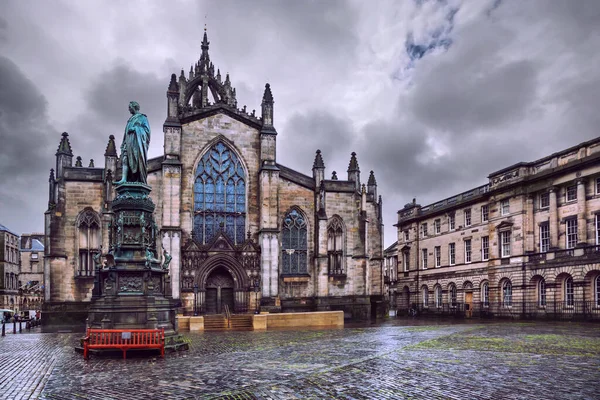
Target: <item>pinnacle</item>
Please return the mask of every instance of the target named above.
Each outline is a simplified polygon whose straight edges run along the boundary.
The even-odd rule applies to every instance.
[[[356,171],[360,171],[355,152],[352,152],[348,170],[348,172]]]
[[[104,156],[105,154],[105,157],[109,156],[113,156],[116,157],[117,155],[116,147],[115,143],[115,139],[114,135],[110,135],[109,138],[108,144]]]
[[[372,172],[371,170],[370,173],[370,175],[368,179],[368,185],[371,186],[377,185],[373,170]]]
[[[57,155],[63,153],[61,154],[66,154],[71,156],[73,155],[70,143],[68,138],[68,134],[67,132],[63,132],[59,147],[57,151]]]
[[[263,96],[263,103],[273,103],[273,96],[270,88],[270,84],[266,82],[265,89]]]
[[[315,160],[313,164],[313,169],[317,168],[324,169],[325,167],[323,159],[321,155],[321,151],[317,149],[316,153]]]

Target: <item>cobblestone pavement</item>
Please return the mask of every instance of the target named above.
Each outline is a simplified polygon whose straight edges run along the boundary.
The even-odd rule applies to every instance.
[[[82,334],[67,333],[57,334],[39,333],[39,327],[29,333],[8,334],[0,340],[0,398],[7,399],[361,399],[600,399],[600,327],[594,324],[501,322],[461,324],[433,324],[428,320],[417,326],[406,326],[407,321],[392,320],[381,324],[365,327],[348,327],[344,329],[185,334],[191,349],[186,352],[167,354],[165,359],[146,354],[125,359],[93,357],[87,362],[73,350]]]

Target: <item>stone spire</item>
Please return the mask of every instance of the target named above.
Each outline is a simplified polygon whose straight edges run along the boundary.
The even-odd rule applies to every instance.
[[[177,78],[175,74],[172,74],[171,77],[168,89],[169,92],[177,92],[178,95],[179,90],[179,86],[177,82]]]
[[[104,155],[106,157],[110,156],[114,156],[116,157],[118,155],[116,150],[115,139],[114,135],[109,135],[109,139]]]
[[[49,184],[49,193],[48,208],[50,209],[54,207],[56,203],[55,202],[55,182],[54,169],[50,169]]]
[[[261,133],[266,133],[276,135],[277,133],[273,125],[273,106],[274,104],[273,97],[269,83],[266,83],[262,101],[261,103],[262,119],[262,126]]]
[[[59,146],[56,153],[56,180],[63,178],[64,168],[72,166],[72,162],[73,154],[69,140],[67,132],[63,132]]]
[[[63,154],[67,155],[72,156],[73,154],[70,143],[68,137],[68,133],[63,131],[62,136],[56,155]]]
[[[321,150],[317,150],[316,153],[315,160],[313,164],[313,169],[319,168],[323,168],[324,169],[325,167],[323,159],[321,155]]]
[[[94,160],[92,159],[90,159],[90,162],[88,167],[90,168],[94,168],[95,167],[94,162]]]
[[[324,175],[325,171],[325,165],[323,159],[321,155],[321,150],[317,150],[312,170],[313,172],[313,177],[315,181],[315,188],[319,188],[326,177]],[[322,191],[325,189],[321,188],[320,190]]]
[[[355,182],[355,189],[360,192],[360,171],[358,163],[355,152],[352,152],[350,161],[349,166],[347,171],[348,173],[348,180],[351,181]]]
[[[369,200],[376,201],[377,197],[377,185],[376,180],[374,174],[374,173],[371,169],[367,185],[367,192],[369,196]]]

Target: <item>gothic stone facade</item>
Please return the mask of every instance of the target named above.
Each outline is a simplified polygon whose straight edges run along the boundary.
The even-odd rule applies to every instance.
[[[413,201],[398,212],[398,241],[385,251],[385,276],[386,288],[398,309],[405,310],[414,305],[426,313],[459,313],[467,315],[494,315],[518,317],[600,317],[600,137],[533,162],[520,163],[491,174],[488,184],[424,207]]]
[[[152,186],[151,198],[156,205],[155,219],[160,230],[158,249],[164,248],[173,258],[169,265],[173,296],[187,312],[222,313],[227,305],[233,312],[327,310],[344,310],[348,318],[364,319],[382,309],[383,275],[381,199],[372,172],[366,186],[361,184],[360,170],[354,152],[351,157],[347,180],[325,179],[325,167],[321,153],[317,150],[311,177],[279,164],[276,154],[277,132],[273,124],[273,97],[268,83],[263,94],[261,117],[237,107],[236,93],[227,74],[224,81],[208,56],[209,45],[205,32],[200,59],[191,68],[188,76],[173,74],[167,90],[167,117],[163,126],[164,154],[148,161],[148,184]],[[83,320],[93,285],[93,255],[108,250],[110,224],[112,219],[111,201],[114,197],[113,181],[121,177],[114,136],[109,137],[104,167],[83,166],[79,156],[73,166],[73,153],[67,136],[64,132],[56,156],[56,172],[50,171],[49,210],[45,213],[46,245],[45,271],[49,279],[45,285],[46,309]]]

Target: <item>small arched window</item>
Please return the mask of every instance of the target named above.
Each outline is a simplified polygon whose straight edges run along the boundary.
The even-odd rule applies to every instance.
[[[441,308],[442,306],[442,289],[439,285],[435,287],[434,292],[435,302],[436,308]]]
[[[423,286],[422,289],[422,298],[424,308],[429,306],[429,294],[427,286]]]
[[[512,284],[510,280],[505,280],[502,285],[503,305],[504,307],[508,307],[512,306]]]
[[[307,274],[307,224],[303,215],[294,208],[285,217],[282,225],[282,272],[284,275],[303,274]]]
[[[328,270],[330,276],[345,276],[346,274],[345,265],[343,255],[343,223],[339,217],[333,217],[331,222],[330,222],[327,230],[328,238]]]
[[[546,306],[546,283],[544,278],[541,278],[538,283],[538,303],[540,307],[542,307]]]
[[[453,283],[452,282],[449,286],[450,306],[452,307],[456,307],[457,303],[457,288],[455,284]]]
[[[80,276],[92,276],[94,273],[94,269],[93,256],[100,252],[101,239],[100,236],[100,221],[98,215],[92,209],[87,209],[79,215],[77,224],[79,253],[78,274]]]
[[[570,276],[564,280],[564,295],[565,305],[570,307],[574,305],[574,293],[573,280]]]

